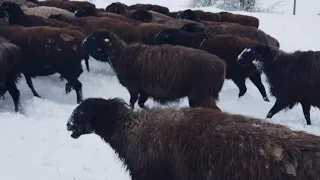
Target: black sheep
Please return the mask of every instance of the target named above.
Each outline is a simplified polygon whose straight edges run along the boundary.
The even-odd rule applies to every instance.
[[[165,15],[170,16],[170,12],[168,8],[163,6],[150,4],[141,4],[137,3],[139,4],[135,4],[128,7],[129,10],[139,10],[144,9],[149,11],[153,11],[164,14]]]
[[[16,113],[17,112],[21,110],[20,99],[20,92],[18,89],[16,84],[21,77],[20,69],[21,67],[21,59],[22,53],[20,48],[14,44],[9,42],[9,41],[4,38],[0,36],[0,97],[4,95],[7,91],[9,92],[13,99]]]
[[[32,82],[32,77],[42,76],[46,76],[58,73],[68,81],[66,85],[66,93],[70,92],[72,87],[75,89],[77,96],[77,101],[78,103],[82,101],[82,85],[78,78],[82,73],[83,71],[81,63],[83,56],[82,42],[78,41],[76,36],[79,35],[72,30],[65,28],[59,28],[44,26],[33,27],[9,26],[8,29],[5,27],[0,27],[0,35],[5,37],[13,43],[20,47],[22,52],[22,71],[25,77],[26,81],[34,96],[40,97],[40,96],[35,89]]]
[[[97,30],[88,36],[84,42],[83,47],[95,58],[110,63],[116,73],[120,83],[130,92],[130,104],[133,108],[140,94],[138,105],[142,108],[149,97],[163,104],[176,101],[184,97],[188,97],[190,106],[193,107],[200,106],[219,109],[216,105],[217,101],[225,79],[225,70],[226,66],[223,60],[216,56],[204,51],[180,46],[165,45],[157,46],[150,46],[138,43],[127,44],[115,34],[107,30]]]
[[[259,71],[262,71],[266,74],[267,80],[270,86],[270,91],[272,95],[276,97],[276,102],[269,112],[266,118],[272,118],[272,116],[284,109],[289,107],[290,109],[299,103],[302,105],[303,112],[308,125],[311,125],[310,114],[310,110],[311,106],[320,107],[320,98],[319,94],[320,90],[320,78],[319,74],[320,60],[320,51],[296,51],[292,53],[286,53],[280,50],[264,45],[254,45],[243,50],[238,59],[239,64],[244,65],[255,65]]]
[[[258,89],[262,96],[265,101],[269,101],[264,86],[261,81],[261,73],[253,67],[244,67],[240,66],[237,62],[237,58],[240,53],[247,47],[254,44],[258,44],[258,42],[249,39],[236,36],[228,35],[220,35],[214,36],[207,33],[188,33],[184,31],[177,29],[167,29],[160,32],[156,35],[154,40],[154,44],[167,44],[178,45],[200,49],[204,50],[210,53],[218,56],[225,61],[227,65],[226,78],[232,80],[238,87],[240,91],[239,93],[239,97],[243,96],[247,90],[245,83],[246,78],[250,77],[250,79],[255,85]]]
[[[76,139],[87,134],[96,134],[113,148],[128,170],[132,180],[319,180],[320,174],[320,137],[301,131],[293,131],[284,126],[265,122],[260,119],[203,108],[185,108],[177,109],[169,108],[163,109],[153,108],[147,111],[143,110],[133,111],[120,99],[88,98],[76,107],[68,120],[66,129],[71,132],[71,137]]]

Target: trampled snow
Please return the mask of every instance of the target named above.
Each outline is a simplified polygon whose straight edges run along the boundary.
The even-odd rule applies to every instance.
[[[70,135],[66,130],[66,122],[72,111],[76,106],[76,96],[74,90],[66,96],[64,89],[66,81],[61,82],[58,75],[33,79],[36,90],[44,99],[34,98],[24,79],[18,84],[21,94],[21,100],[25,115],[15,113],[12,100],[9,94],[5,94],[5,100],[0,100],[0,179],[9,180],[18,180],[22,179],[31,180],[74,180],[129,180],[129,176],[111,148],[96,135],[89,135],[83,136],[76,140],[71,139]],[[241,13],[254,15],[260,19],[260,28],[279,40],[281,48],[286,51],[303,50],[319,50],[320,33],[320,15],[300,12],[297,16],[292,16],[291,11],[285,14]],[[238,99],[238,87],[232,82],[227,79],[220,95],[219,107],[225,111],[257,117],[264,119],[276,100],[270,96],[271,102],[264,102],[256,87],[249,80],[246,82],[248,90],[244,97]],[[125,88],[120,85],[111,67],[107,64],[90,59],[91,72],[84,71],[80,78],[83,85],[84,98],[93,97],[101,97],[105,98],[116,97],[124,98],[128,102],[129,94]],[[282,111],[268,121],[285,125],[295,130],[303,130],[313,134],[320,135],[320,111],[314,108],[311,109],[312,125],[307,127],[300,104],[288,112]],[[157,0],[160,2],[151,1],[154,3],[171,7],[170,10],[181,9],[185,8],[186,2],[180,1]],[[309,1],[304,4],[298,1],[299,5],[296,10],[308,9]],[[100,7],[106,7],[110,2],[93,0]],[[184,98],[180,104],[172,104],[172,106],[188,106],[188,101]],[[159,105],[148,99],[146,104],[150,107]],[[210,7],[201,9],[214,12],[219,10]],[[123,2],[130,4],[138,3],[137,1],[129,0]],[[150,3],[150,0],[142,0],[141,3]],[[264,83],[267,90],[268,85]]]

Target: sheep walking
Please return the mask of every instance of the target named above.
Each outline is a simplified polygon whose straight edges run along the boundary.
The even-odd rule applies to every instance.
[[[240,66],[237,62],[237,58],[240,53],[247,47],[254,44],[258,44],[258,42],[249,39],[236,36],[228,35],[218,35],[214,36],[210,34],[206,33],[188,33],[178,29],[169,28],[162,31],[157,34],[154,39],[154,44],[167,44],[178,45],[195,48],[196,49],[201,49],[218,56],[226,62],[227,66],[226,78],[232,80],[238,87],[240,91],[238,96],[241,97],[246,93],[247,89],[245,82],[246,78],[250,79],[258,89],[262,96],[264,100],[269,102],[265,88],[261,81],[261,73],[253,67],[246,67]]]
[[[239,56],[238,61],[240,65],[249,66],[255,65],[258,70],[262,71],[266,74],[267,80],[270,86],[270,91],[273,96],[276,97],[276,101],[274,105],[268,113],[267,118],[272,118],[277,113],[286,108],[292,108],[299,103],[302,105],[303,113],[307,123],[307,125],[311,125],[310,114],[310,110],[311,106],[320,107],[320,99],[319,95],[320,89],[320,78],[319,74],[320,58],[320,51],[296,51],[292,53],[287,53],[277,49],[264,45],[254,45],[243,50],[243,51]]]
[[[71,132],[71,137],[76,139],[86,134],[94,133],[99,136],[112,147],[126,166],[133,180],[266,180],[318,180],[320,172],[320,137],[300,131],[293,131],[284,126],[265,122],[259,119],[219,111],[206,108],[156,109],[134,111],[130,108],[120,99],[115,98],[111,99],[91,98],[85,100],[74,109],[67,123],[67,130]]]
[[[116,73],[120,83],[130,92],[130,104],[132,108],[139,97],[138,105],[142,108],[149,97],[151,97],[162,104],[177,101],[181,98],[188,97],[190,106],[195,107],[199,106],[220,109],[215,105],[224,82],[226,65],[220,58],[205,51],[179,46],[166,45],[156,46],[150,46],[138,43],[127,44],[115,34],[107,30],[97,30],[90,34],[85,40],[83,44],[84,49],[92,56],[96,59],[110,63]]]
[[[2,97],[4,100],[4,94],[8,91],[10,94],[12,96],[15,108],[15,111],[18,112],[21,110],[20,99],[20,92],[18,89],[16,84],[22,76],[20,72],[21,59],[22,53],[20,48],[16,45],[12,43],[11,43],[6,39],[0,36],[0,98]]]

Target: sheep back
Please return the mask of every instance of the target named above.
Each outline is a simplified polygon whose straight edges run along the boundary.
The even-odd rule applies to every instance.
[[[219,13],[221,17],[221,21],[224,21],[238,23],[245,26],[250,26],[252,27],[259,28],[259,19],[255,17],[246,15],[236,14],[231,13],[227,12],[221,12]]]
[[[49,16],[54,15],[62,14],[69,17],[74,17],[76,16],[72,13],[66,10],[54,7],[43,6],[39,6],[37,7],[29,8],[23,12],[27,15],[33,15],[45,18],[47,19]]]

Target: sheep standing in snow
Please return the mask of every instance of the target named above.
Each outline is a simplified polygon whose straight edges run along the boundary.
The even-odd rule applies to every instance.
[[[21,63],[21,59],[22,53],[20,48],[14,44],[9,42],[8,40],[0,36],[0,97],[4,98],[3,94],[4,95],[8,90],[14,101],[15,111],[17,112],[21,110],[20,99],[20,92],[18,89],[16,84],[21,77],[21,73],[20,69]]]
[[[308,125],[311,125],[310,114],[310,110],[311,106],[320,107],[320,98],[319,94],[320,90],[320,77],[319,73],[320,61],[320,51],[296,51],[292,53],[286,53],[280,50],[264,45],[254,45],[243,50],[238,59],[239,64],[244,65],[250,65],[254,64],[259,71],[262,71],[266,74],[267,80],[270,86],[270,91],[272,95],[276,97],[276,101],[274,105],[268,113],[267,118],[272,118],[275,114],[288,107],[292,108],[299,103],[302,105],[303,113]]]
[[[188,97],[190,107],[196,107],[201,106],[215,109],[219,109],[216,104],[224,82],[226,65],[220,58],[205,51],[179,46],[166,45],[156,46],[150,46],[138,43],[127,44],[115,34],[107,30],[97,30],[90,34],[86,39],[83,44],[84,49],[92,56],[97,59],[110,63],[116,73],[120,83],[130,92],[130,104],[132,108],[139,98],[138,104],[142,109],[149,96],[162,104],[176,101],[184,97]]]
[[[213,36],[207,33],[188,33],[178,29],[174,29],[170,28],[162,31],[157,34],[154,39],[154,44],[166,44],[179,45],[193,48],[197,49],[201,49],[218,56],[225,61],[227,65],[226,78],[232,80],[238,87],[240,91],[238,96],[241,97],[246,93],[247,89],[245,84],[246,78],[250,79],[258,89],[262,96],[265,101],[269,101],[265,88],[261,81],[261,73],[253,67],[246,67],[240,66],[237,62],[237,58],[240,53],[247,47],[259,43],[249,39],[231,35],[219,35]]]
[[[88,98],[74,109],[67,123],[67,130],[72,132],[71,137],[77,139],[83,135],[95,133],[112,147],[126,166],[133,180],[265,180],[318,180],[320,172],[320,137],[300,131],[293,131],[284,126],[265,122],[259,119],[226,113],[206,108],[156,109],[132,111],[121,99]]]

